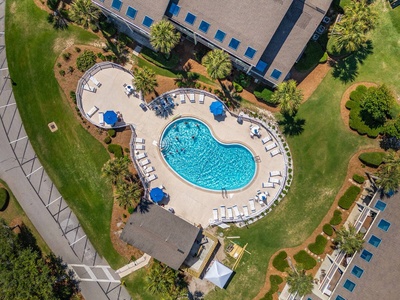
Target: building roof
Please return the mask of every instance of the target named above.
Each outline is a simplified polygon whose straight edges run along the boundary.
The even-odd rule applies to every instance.
[[[200,231],[200,229],[178,217],[161,207],[150,202],[145,202],[139,206],[131,215],[121,235],[122,240],[146,253],[174,269],[179,269],[189,253]]]
[[[357,253],[341,278],[330,299],[336,300],[338,295],[347,300],[354,299],[372,300],[379,299],[399,299],[397,286],[400,275],[400,261],[397,255],[400,248],[400,224],[399,220],[400,212],[400,194],[398,193],[388,199],[385,197],[380,200],[387,204],[386,208],[377,215],[373,224],[365,237],[364,249],[372,253],[372,257],[369,262],[361,258],[360,253]],[[386,231],[379,228],[378,225],[382,218],[390,223],[390,228]],[[377,248],[368,242],[372,235],[382,240]],[[343,287],[347,279],[356,284],[352,292]],[[354,266],[360,267],[363,271],[359,278],[352,273]],[[372,203],[371,207],[375,207],[376,199]]]

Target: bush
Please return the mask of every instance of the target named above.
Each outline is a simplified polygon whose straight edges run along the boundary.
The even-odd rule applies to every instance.
[[[363,184],[365,182],[365,178],[363,176],[356,174],[354,174],[352,178],[354,181],[360,184]]]
[[[134,208],[132,207],[128,207],[128,213],[131,214],[134,212]]]
[[[66,72],[63,70],[59,70],[59,74],[62,76],[65,76]]]
[[[307,45],[306,49],[305,50],[300,59],[295,65],[296,70],[301,71],[306,71],[310,69],[311,69],[317,65],[324,55],[324,52],[322,48],[319,43],[314,41],[310,41]]]
[[[273,298],[273,294],[274,294],[278,291],[279,287],[279,286],[283,281],[282,277],[281,277],[278,275],[271,275],[270,278],[270,290],[264,296],[261,300],[272,300]]]
[[[72,74],[74,70],[75,69],[71,66],[68,67],[68,72]]]
[[[63,65],[59,62],[57,64],[58,69],[59,68]]]
[[[358,186],[352,186],[348,188],[344,194],[339,200],[338,205],[342,208],[348,210],[356,199],[361,190]]]
[[[69,95],[70,93],[70,96],[71,100],[72,99],[75,104],[76,102],[76,95],[75,91],[70,91]]]
[[[201,84],[197,82],[195,84],[195,88],[198,89],[202,88],[201,87]]]
[[[233,86],[236,91],[236,92],[241,93],[243,91],[243,87],[239,84],[235,82],[233,82]]]
[[[94,23],[90,23],[89,28],[90,26],[90,29],[94,32],[98,32],[99,29],[98,28],[96,24]]]
[[[235,76],[234,81],[234,83],[236,83],[240,85],[241,87],[246,88],[251,84],[251,76],[241,72],[240,71],[239,75]]]
[[[326,235],[331,236],[333,235],[333,229],[331,225],[332,224],[325,224],[323,227],[323,231]]]
[[[324,52],[324,53],[320,60],[319,61],[320,64],[323,64],[327,62],[328,58],[329,57],[327,52]]]
[[[116,135],[116,131],[114,129],[110,129],[107,131],[108,135],[108,136],[113,137],[117,136]]]
[[[340,210],[336,210],[335,209],[334,214],[329,223],[333,226],[339,225],[342,221],[342,217],[341,216],[342,214]]]
[[[109,144],[110,144],[112,140],[110,136],[106,136],[104,140],[104,143]]]
[[[100,29],[105,37],[108,38],[112,36],[116,33],[116,29],[114,25],[106,20],[99,22],[99,25]]]
[[[345,107],[349,110],[354,109],[352,108],[356,108],[360,105],[356,102],[351,100],[348,100],[345,105]]]
[[[62,56],[65,61],[69,60],[69,59],[71,55],[69,52],[66,52],[62,54]]]
[[[122,147],[120,145],[114,144],[109,144],[108,146],[108,150],[111,154],[112,152],[116,158],[120,158],[123,157]]]
[[[7,207],[7,206],[9,199],[9,194],[7,190],[3,188],[0,188],[0,211],[4,211]]]
[[[305,270],[309,270],[315,267],[317,263],[315,259],[311,256],[304,250],[302,250],[300,251],[294,255],[294,258],[299,265],[300,263]]]
[[[80,53],[81,51],[82,50],[78,47],[76,47],[74,48],[77,53]]]
[[[77,59],[76,63],[78,70],[84,72],[93,66],[96,62],[96,56],[93,51],[85,50],[84,53],[80,54]]]
[[[320,235],[319,234],[316,238],[315,242],[308,245],[308,249],[312,252],[317,255],[324,253],[325,248],[327,244],[327,240],[324,236]]]
[[[273,93],[273,91],[263,86],[259,86],[255,89],[254,93],[255,97],[264,101],[269,104],[273,105],[277,105],[276,104],[271,101],[271,97]]]
[[[278,253],[273,260],[272,265],[279,271],[284,272],[289,266],[289,265],[286,259],[287,257],[287,253],[284,251],[282,251]]]
[[[172,69],[176,67],[179,61],[179,57],[176,53],[172,52],[168,58],[167,60],[166,55],[160,52],[155,52],[148,48],[144,47],[141,52],[142,57],[154,64],[162,68],[168,69]]]
[[[358,157],[361,162],[370,167],[376,168],[380,166],[383,162],[383,161],[385,154],[384,152],[367,152],[359,155],[359,157]]]

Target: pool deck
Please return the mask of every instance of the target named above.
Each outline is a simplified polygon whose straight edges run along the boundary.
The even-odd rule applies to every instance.
[[[280,171],[282,175],[286,175],[285,159],[281,153],[271,158],[270,152],[266,151],[261,139],[268,134],[265,129],[261,129],[261,138],[250,138],[250,123],[246,122],[239,124],[236,118],[231,116],[227,112],[225,120],[217,120],[209,110],[210,103],[216,100],[206,96],[203,104],[199,104],[199,95],[195,95],[195,103],[191,103],[187,94],[185,95],[186,103],[181,104],[179,94],[175,95],[174,102],[178,104],[167,118],[156,116],[155,112],[151,110],[143,111],[139,106],[142,101],[132,95],[128,97],[124,92],[123,83],[130,84],[132,79],[130,74],[117,69],[104,69],[95,74],[96,79],[102,84],[95,93],[84,90],[82,94],[82,107],[85,112],[89,110],[95,105],[100,109],[90,118],[86,116],[91,122],[98,125],[98,112],[104,112],[111,109],[122,113],[124,123],[132,124],[136,131],[137,137],[145,139],[145,150],[138,150],[136,155],[145,152],[150,162],[147,166],[152,166],[155,170],[149,174],[156,174],[157,179],[150,182],[150,188],[163,185],[169,197],[165,203],[167,208],[172,207],[176,215],[193,224],[200,224],[204,227],[208,226],[213,216],[213,209],[218,208],[218,217],[220,218],[220,206],[223,205],[227,208],[237,205],[239,210],[243,215],[243,205],[247,206],[249,213],[251,213],[249,199],[257,195],[257,190],[268,191],[270,195],[267,199],[267,205],[274,198],[279,190],[279,185],[275,184],[275,188],[262,188],[262,182],[268,182],[270,171]],[[205,190],[192,185],[181,179],[171,170],[162,157],[158,144],[163,130],[169,123],[178,117],[191,116],[199,119],[208,125],[217,139],[222,142],[228,143],[232,142],[241,143],[250,149],[258,158],[256,174],[252,182],[243,189],[236,191],[228,191],[225,197],[221,191],[215,192]],[[255,210],[261,210],[262,206],[255,200]],[[278,176],[274,178],[283,179]],[[95,86],[90,82],[91,86]],[[278,142],[274,141],[279,146]]]

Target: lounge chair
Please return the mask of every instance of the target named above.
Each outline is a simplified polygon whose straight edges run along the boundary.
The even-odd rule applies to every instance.
[[[270,174],[271,177],[278,176],[282,176],[280,171],[271,171]]]
[[[102,86],[101,85],[101,83],[94,77],[92,76],[91,75],[89,79],[98,87]]]
[[[191,103],[195,103],[195,97],[194,93],[190,93],[192,94],[189,94],[189,99]]]
[[[99,120],[99,125],[103,125],[101,126],[105,125],[104,120],[104,114],[103,112],[99,112],[98,114]]]
[[[243,205],[243,209],[244,215],[245,217],[249,217],[249,213],[248,208],[246,205]]]
[[[279,154],[281,154],[281,153],[280,149],[276,149],[270,152],[271,157],[273,157]]]
[[[155,170],[153,166],[149,166],[149,167],[144,169],[144,170],[148,175],[151,171],[152,172]]]
[[[143,153],[141,153],[135,157],[137,158],[135,159],[139,160],[144,158],[148,156],[147,155],[144,151]]]
[[[268,135],[262,139],[262,143],[265,144],[273,139]]]
[[[274,188],[274,186],[275,188],[274,183],[270,182],[263,182],[262,185],[263,188]]]
[[[269,179],[270,184],[271,183],[275,183],[280,185],[281,182],[280,179],[271,177]]]
[[[222,205],[221,204],[220,209],[221,220],[226,219],[226,209],[224,205]]]
[[[231,220],[233,219],[233,214],[232,209],[230,206],[228,209],[227,207],[228,219]]]
[[[204,104],[204,100],[205,96],[204,94],[200,94],[199,98],[199,102],[200,104]]]
[[[218,217],[218,209],[214,208],[216,209],[213,209],[213,219],[214,221],[218,221],[219,220]]]
[[[98,107],[94,106],[85,114],[90,118],[100,109]]]
[[[181,104],[182,104],[186,103],[185,98],[185,94],[181,93],[180,96],[180,100]]]
[[[145,142],[146,141],[142,138],[135,138],[135,142],[137,143],[144,144]]]
[[[84,90],[90,91],[91,92],[96,93],[96,90],[98,90],[94,87],[92,87],[87,83],[83,85]]]
[[[232,208],[236,218],[239,218],[241,215],[237,206],[238,205],[234,205]]]
[[[269,151],[277,147],[278,146],[274,143],[273,143],[266,145],[265,148],[266,151]]]
[[[250,199],[249,201],[250,209],[252,213],[256,212],[255,206],[254,199]]]
[[[143,144],[136,144],[135,146],[135,150],[145,150],[145,145]]]
[[[142,161],[141,160],[140,164],[142,167],[148,164],[150,164],[150,163],[149,159],[146,159]]]
[[[147,182],[150,182],[157,179],[158,178],[157,175],[153,174],[151,175],[147,178]]]

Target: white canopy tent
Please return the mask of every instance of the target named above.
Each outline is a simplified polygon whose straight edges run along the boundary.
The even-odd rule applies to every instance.
[[[233,272],[233,271],[224,265],[217,261],[213,261],[212,264],[206,273],[204,277],[204,279],[206,279],[211,282],[217,286],[223,289],[230,278]]]

